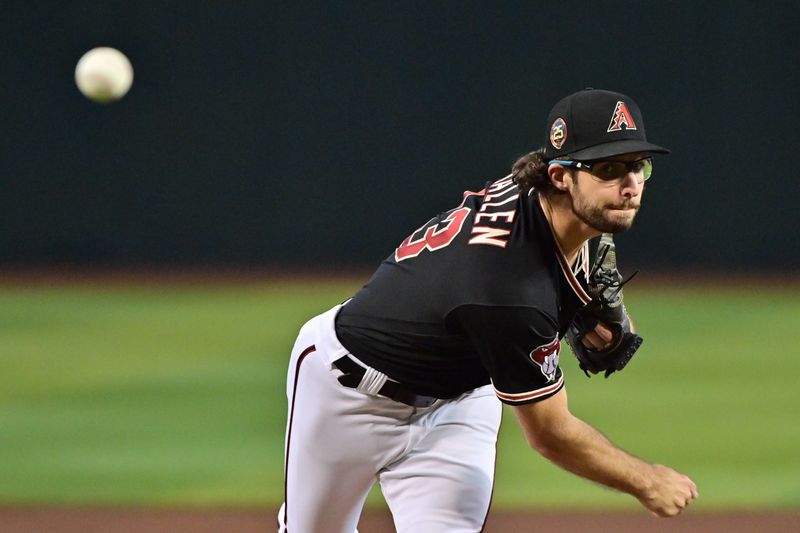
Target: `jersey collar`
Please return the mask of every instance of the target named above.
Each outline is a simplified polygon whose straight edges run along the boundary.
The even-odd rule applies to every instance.
[[[584,287],[588,283],[589,261],[589,256],[588,241],[584,243],[579,252],[576,259],[575,264],[571,267],[558,241],[550,221],[544,214],[544,208],[540,194],[536,193],[537,201],[539,209],[549,228],[555,245],[555,254],[561,269],[568,283],[580,300],[585,304],[591,303],[592,299],[587,293]],[[579,276],[584,281],[583,285],[579,280]]]

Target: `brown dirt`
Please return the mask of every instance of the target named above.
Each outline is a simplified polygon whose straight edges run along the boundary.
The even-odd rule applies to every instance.
[[[0,530],[4,533],[262,533],[276,532],[275,511],[260,509],[176,509],[8,506],[6,506],[0,508]],[[800,533],[800,512],[738,512],[693,513],[689,511],[680,517],[669,519],[654,518],[643,512],[633,513],[510,511],[492,511],[486,529],[486,533],[673,533]],[[368,511],[363,515],[359,528],[361,533],[394,533],[390,515],[381,511]]]

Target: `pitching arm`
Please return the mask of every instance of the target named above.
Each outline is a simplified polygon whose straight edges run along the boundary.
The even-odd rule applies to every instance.
[[[696,485],[690,478],[662,465],[651,464],[631,455],[617,447],[593,427],[574,416],[568,410],[566,388],[540,402],[513,406],[515,414],[531,447],[547,459],[560,467],[580,476],[634,496],[655,515],[667,517],[679,514],[697,495]]]

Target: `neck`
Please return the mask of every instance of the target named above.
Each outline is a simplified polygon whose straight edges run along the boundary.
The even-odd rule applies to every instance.
[[[575,215],[572,208],[570,196],[566,194],[552,194],[548,195],[540,194],[544,213],[553,231],[556,240],[569,263],[573,263],[585,241],[602,233],[582,221]]]

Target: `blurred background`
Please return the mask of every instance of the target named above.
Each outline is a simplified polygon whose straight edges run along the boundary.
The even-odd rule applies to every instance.
[[[649,138],[672,149],[672,156],[660,158],[635,231],[624,236],[626,259],[649,269],[770,270],[784,272],[800,262],[797,225],[800,188],[791,147],[799,117],[800,76],[792,65],[800,45],[800,11],[794,2],[707,1],[501,2],[11,2],[4,3],[2,115],[5,136],[0,153],[6,188],[0,199],[0,259],[4,265],[257,265],[290,267],[320,264],[371,268],[414,227],[460,200],[461,191],[506,174],[516,157],[544,144],[546,115],[555,100],[588,86],[631,94],[643,110]],[[84,99],[73,85],[73,68],[83,52],[98,45],[114,46],[128,55],[135,69],[134,86],[124,101],[101,107]]]
[[[653,351],[611,381],[585,380],[571,362],[571,398],[577,412],[635,451],[696,473],[707,507],[798,507],[800,498],[797,372],[800,352],[792,340],[800,319],[798,290],[800,181],[793,147],[800,115],[800,76],[795,65],[800,47],[800,8],[795,1],[708,1],[350,2],[26,2],[15,0],[3,3],[0,100],[2,191],[0,200],[0,502],[12,503],[276,505],[281,501],[285,364],[295,333],[305,319],[348,297],[403,238],[433,214],[457,205],[463,192],[507,174],[515,158],[544,144],[546,114],[557,99],[588,86],[629,93],[643,110],[649,140],[672,149],[672,155],[658,158],[635,229],[618,239],[624,270],[642,269],[627,298]],[[497,505],[636,507],[634,502],[568,476],[530,454],[510,421],[498,469]],[[114,46],[129,56],[135,71],[131,92],[119,102],[101,106],[84,98],[74,85],[74,66],[83,53],[96,46]],[[741,488],[757,481],[764,488],[755,495]],[[174,273],[204,272],[190,282]],[[602,405],[629,406],[624,416]]]

